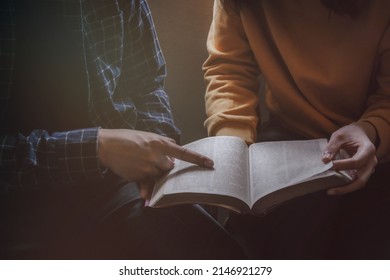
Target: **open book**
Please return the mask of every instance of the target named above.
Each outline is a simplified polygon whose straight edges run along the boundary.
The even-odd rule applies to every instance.
[[[230,136],[218,136],[201,139],[185,146],[214,160],[214,169],[203,168],[187,162],[176,160],[174,168],[164,177],[156,183],[149,205],[153,207],[159,207],[185,203],[197,203],[221,206],[242,213],[250,212],[257,215],[265,214],[278,205],[283,202],[299,196],[348,183],[353,179],[345,172],[337,172],[332,169],[332,162],[326,164],[322,162],[322,155],[327,139],[267,142],[256,143],[249,146],[239,138]]]

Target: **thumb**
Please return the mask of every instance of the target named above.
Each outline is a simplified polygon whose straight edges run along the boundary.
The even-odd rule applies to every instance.
[[[341,143],[337,141],[336,141],[334,137],[331,137],[329,141],[325,147],[323,152],[322,161],[326,163],[331,161],[334,160],[339,151],[341,147]]]
[[[152,194],[155,182],[153,181],[144,181],[137,184],[139,185],[139,189],[140,195],[143,199],[147,200],[151,198],[151,194]]]

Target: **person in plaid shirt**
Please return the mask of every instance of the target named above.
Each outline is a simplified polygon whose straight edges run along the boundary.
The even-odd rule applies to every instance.
[[[1,101],[0,114],[1,127],[0,156],[1,257],[8,259],[94,258],[181,259],[203,258],[214,259],[243,257],[241,250],[220,225],[198,206],[191,205],[161,209],[144,208],[145,201],[140,197],[139,186],[143,197],[147,197],[155,181],[174,166],[174,157],[209,168],[213,166],[212,160],[178,145],[180,133],[173,121],[168,98],[163,86],[166,70],[147,1],[119,0],[114,1],[102,0],[8,0],[1,3],[0,65],[1,69],[0,96]]]

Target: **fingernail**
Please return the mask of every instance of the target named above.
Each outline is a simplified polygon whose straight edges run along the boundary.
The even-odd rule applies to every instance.
[[[332,153],[328,151],[325,151],[323,154],[323,159],[328,160],[332,158]]]
[[[205,167],[212,168],[213,168],[214,164],[214,162],[212,160],[208,159],[207,158],[204,162]]]
[[[170,160],[169,160],[168,164],[168,168],[171,169],[173,168],[175,164],[174,161]]]

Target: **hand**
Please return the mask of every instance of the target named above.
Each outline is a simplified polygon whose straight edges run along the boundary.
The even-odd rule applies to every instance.
[[[100,129],[98,135],[98,152],[101,164],[123,178],[128,181],[135,182],[146,181],[151,182],[155,181],[174,166],[174,158],[193,163],[203,167],[212,168],[214,164],[212,160],[204,156],[189,150],[187,148],[177,145],[174,140],[157,134],[142,131],[122,129]]]
[[[155,182],[153,181],[141,181],[143,182],[139,182],[138,184],[140,195],[145,201],[147,206],[148,204],[150,199],[155,185]]]
[[[374,145],[376,138],[376,132],[374,127],[368,123],[363,122],[359,123],[354,123],[341,128],[332,134],[324,152],[323,161],[326,162],[333,160],[334,169],[339,171],[342,170],[351,170],[354,174],[354,181],[351,183],[340,187],[329,189],[327,194],[334,195],[340,195],[352,192],[364,187],[374,171],[377,164],[376,149]],[[349,154],[350,158],[334,160],[337,154],[342,149]]]

